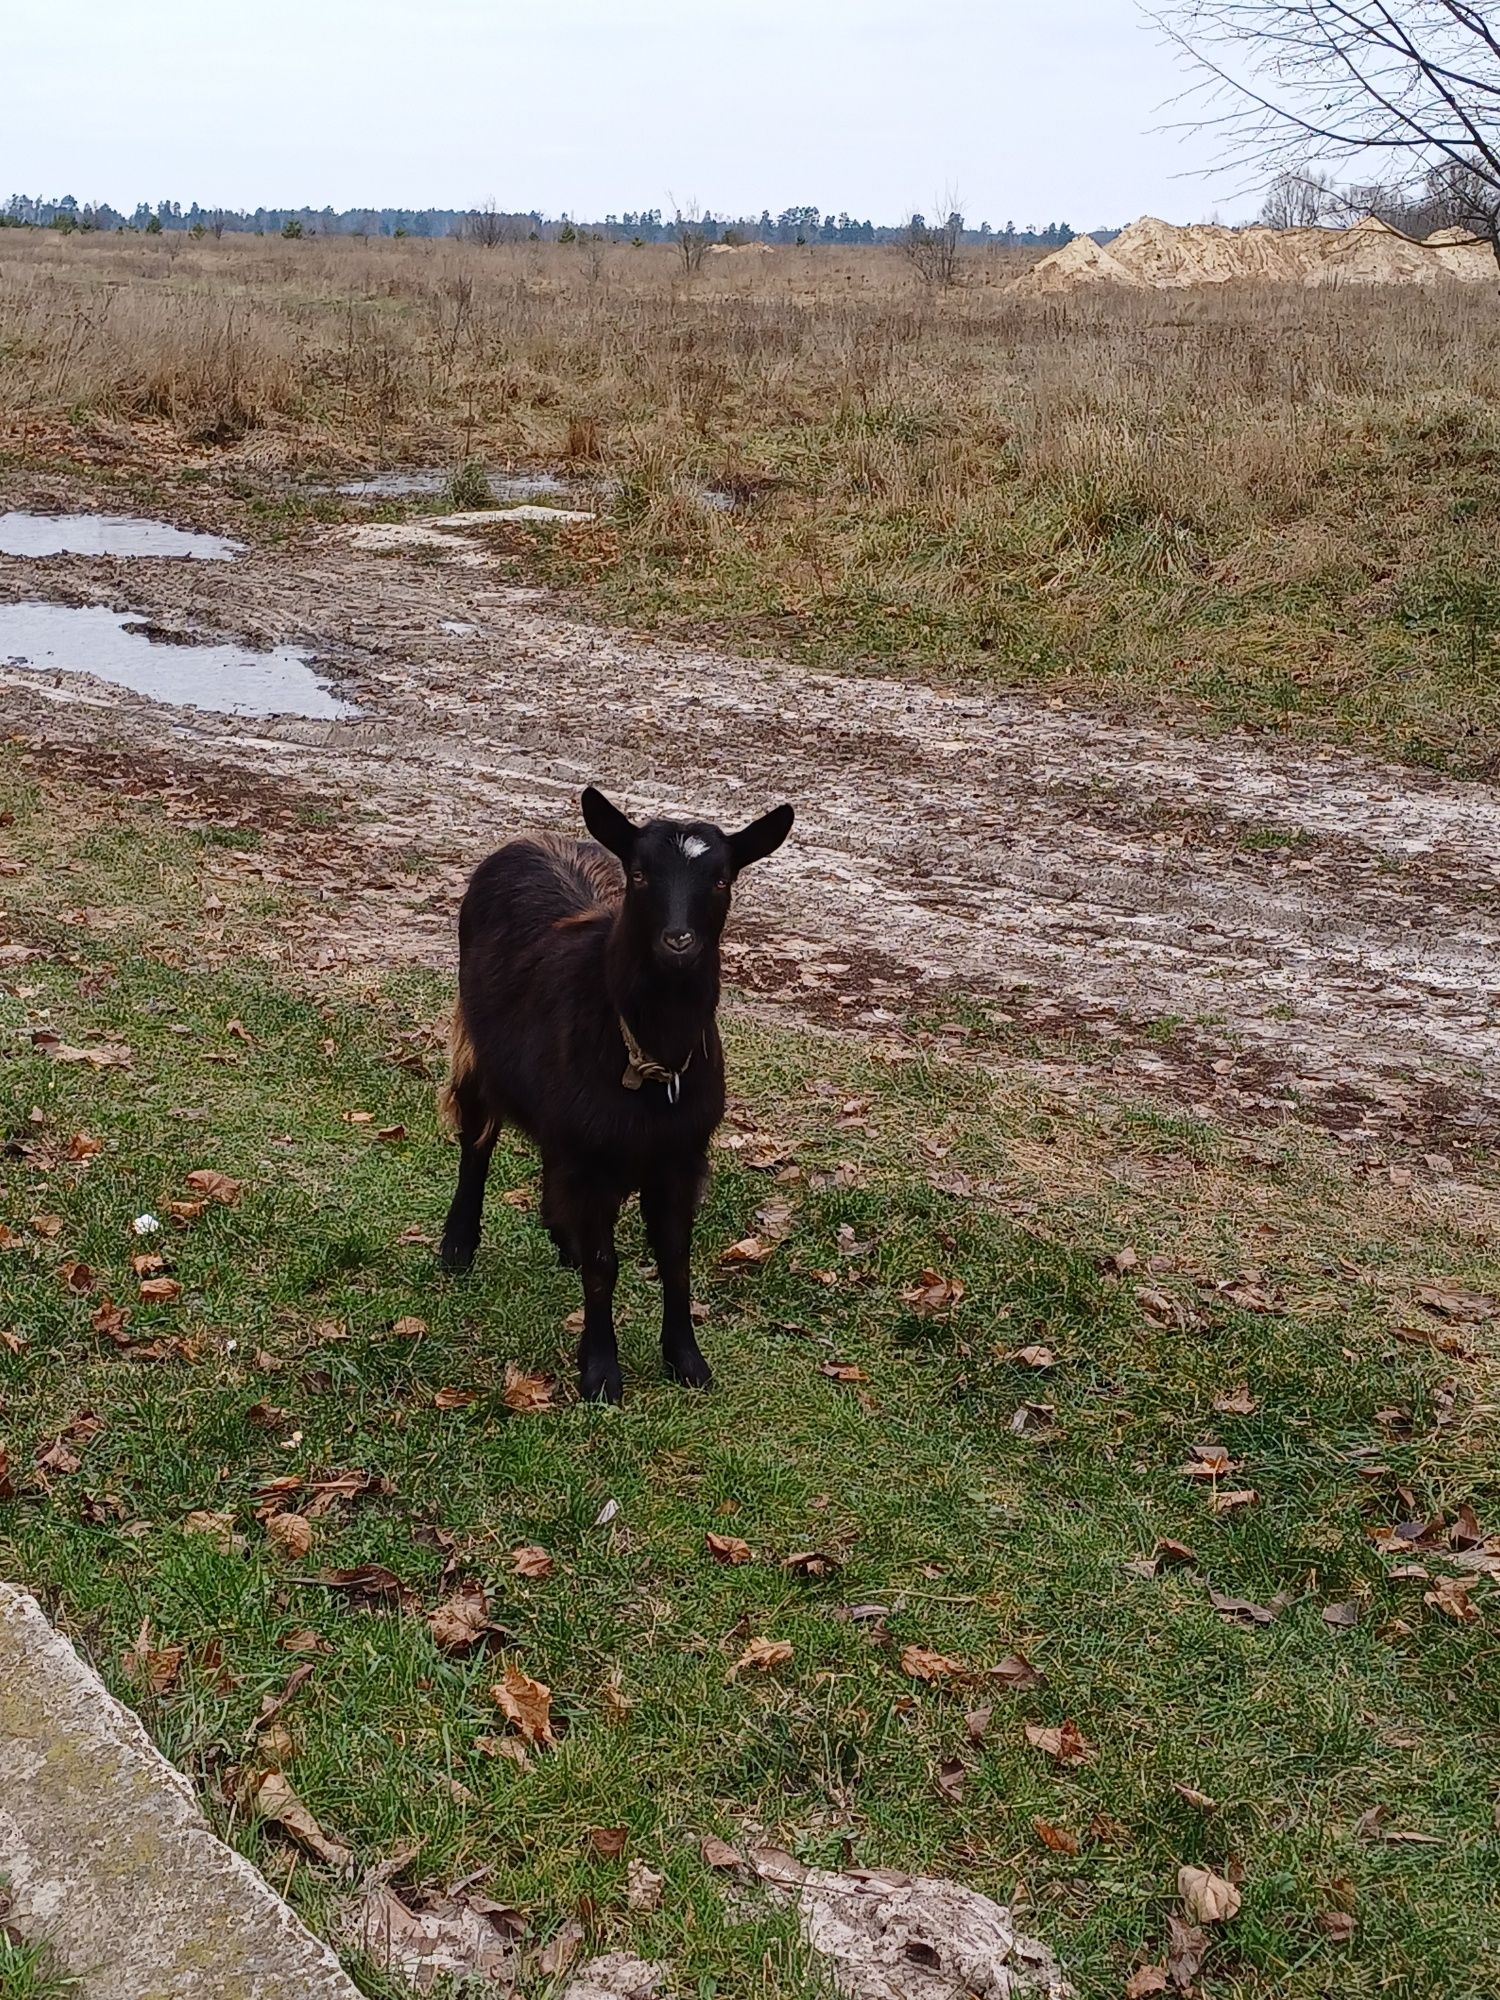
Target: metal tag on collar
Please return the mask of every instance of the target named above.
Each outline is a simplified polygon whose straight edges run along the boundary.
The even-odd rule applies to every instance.
[[[681,1071],[672,1073],[665,1086],[667,1103],[674,1107],[679,1102],[681,1086]]]

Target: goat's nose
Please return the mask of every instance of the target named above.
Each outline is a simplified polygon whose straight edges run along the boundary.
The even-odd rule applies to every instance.
[[[663,932],[663,941],[668,949],[679,954],[684,954],[692,950],[697,941],[695,932],[689,928]]]

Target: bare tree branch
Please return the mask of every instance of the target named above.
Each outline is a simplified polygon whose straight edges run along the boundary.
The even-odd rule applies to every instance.
[[[1290,178],[1307,177],[1314,162],[1337,162],[1356,173],[1368,163],[1387,162],[1378,184],[1388,203],[1404,193],[1408,206],[1441,205],[1490,241],[1500,261],[1500,0],[1172,0],[1146,12],[1189,65],[1200,110],[1193,123],[1220,135],[1220,163],[1259,174],[1288,207]]]

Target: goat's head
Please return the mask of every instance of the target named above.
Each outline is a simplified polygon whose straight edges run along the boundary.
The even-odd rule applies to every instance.
[[[688,970],[717,947],[728,913],[732,884],[741,869],[771,854],[788,836],[794,815],[791,805],[781,805],[732,834],[707,821],[655,819],[639,827],[592,786],[581,795],[582,814],[591,835],[620,859],[625,870],[624,922],[638,945],[664,967]]]

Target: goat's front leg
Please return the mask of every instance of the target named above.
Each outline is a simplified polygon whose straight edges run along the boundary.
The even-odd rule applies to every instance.
[[[663,1175],[641,1189],[641,1206],[647,1237],[657,1262],[663,1292],[662,1349],[667,1374],[687,1386],[705,1389],[712,1386],[712,1372],[696,1341],[691,1312],[691,1251],[694,1222],[704,1177],[703,1165],[696,1162],[689,1167]]]
[[[623,1392],[612,1306],[619,1269],[614,1237],[619,1202],[585,1194],[574,1188],[564,1202],[572,1225],[567,1234],[577,1253],[584,1294],[584,1325],[578,1352],[579,1390],[582,1399],[621,1403]]]

